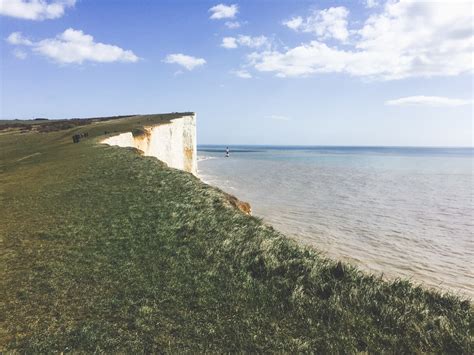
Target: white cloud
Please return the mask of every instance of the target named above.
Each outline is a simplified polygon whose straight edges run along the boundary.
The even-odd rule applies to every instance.
[[[225,48],[231,49],[236,48],[239,46],[244,46],[252,48],[258,48],[264,46],[269,46],[270,44],[269,40],[264,36],[253,36],[255,37],[244,35],[240,35],[237,37],[224,37],[222,40],[221,46]]]
[[[179,54],[171,54],[167,56],[164,60],[165,63],[176,64],[183,66],[183,67],[189,71],[190,71],[197,67],[204,65],[207,61],[202,58],[198,58],[178,53]]]
[[[225,21],[225,26],[230,29],[234,29],[242,27],[241,26],[240,22],[236,21],[227,21],[226,23]]]
[[[230,73],[232,73],[238,77],[244,79],[248,79],[252,78],[252,76],[248,71],[244,70],[235,70]]]
[[[81,31],[70,28],[55,38],[43,40],[35,44],[34,51],[35,51],[60,63],[76,63],[81,64],[85,61],[98,62],[137,62],[139,59],[132,51],[123,49],[118,46],[95,42],[93,36],[85,34]]]
[[[14,32],[10,34],[6,39],[7,42],[13,45],[26,45],[28,46],[33,44],[30,40],[22,36],[21,32]]]
[[[297,30],[303,25],[303,18],[300,16],[296,17],[294,17],[289,20],[284,21],[283,24],[284,25],[290,28],[290,29]]]
[[[379,5],[379,4],[378,0],[365,0],[365,4],[366,8],[373,8]]]
[[[385,104],[391,106],[422,106],[445,107],[454,107],[472,104],[473,100],[458,99],[445,97],[433,96],[410,96],[386,101]]]
[[[12,53],[15,57],[21,60],[23,60],[27,58],[27,53],[24,51],[20,49],[14,49]]]
[[[236,4],[228,5],[222,4],[218,4],[218,5],[211,7],[208,11],[212,13],[210,17],[210,19],[217,19],[234,18],[235,16],[238,12],[238,5]]]
[[[231,49],[236,48],[238,47],[237,40],[236,38],[232,37],[224,37],[222,40],[221,46],[225,48]]]
[[[288,121],[292,119],[286,116],[278,115],[271,115],[266,117],[267,118],[280,121]]]
[[[248,56],[250,62],[257,70],[265,72],[276,72],[277,76],[283,77],[300,76],[305,76],[316,73],[340,72],[346,69],[346,63],[350,54],[346,52],[331,48],[319,41],[313,41],[308,44],[304,44],[289,50],[283,53],[276,51],[266,51],[259,53],[255,52]]]
[[[326,73],[337,72],[377,79],[389,80],[414,77],[450,76],[473,71],[472,54],[474,47],[474,37],[472,24],[474,19],[471,2],[454,1],[450,2],[427,2],[403,0],[399,1],[388,1],[381,12],[373,14],[357,29],[353,29],[350,44],[342,48],[324,43],[324,37],[330,36],[342,38],[346,36],[325,25],[315,32],[317,39],[283,51],[267,51],[253,53],[249,56],[250,62],[257,70],[275,73],[281,77],[310,75],[316,73]],[[294,27],[303,31],[308,23],[306,19],[300,26],[297,21],[291,22]]]
[[[66,8],[75,6],[76,0],[57,0],[49,2],[45,0],[0,0],[0,14],[3,15],[18,18],[32,20],[41,20],[58,18],[63,16]]]
[[[263,47],[261,46],[269,45],[269,43],[268,39],[264,36],[258,36],[250,37],[252,36],[239,35],[237,41],[241,46],[245,46],[253,48]]]
[[[348,24],[347,18],[350,12],[344,7],[332,7],[328,9],[313,11],[312,14],[305,19],[299,16],[283,22],[284,25],[296,31],[309,32],[314,33],[319,39],[332,38],[342,41],[346,41],[349,36],[349,32],[347,28]]]
[[[23,45],[31,47],[32,51],[62,64],[70,64],[72,63],[81,64],[86,61],[97,62],[137,62],[139,59],[132,51],[123,49],[117,46],[95,42],[93,36],[82,33],[82,31],[69,28],[54,38],[46,39],[36,42],[27,39],[18,32],[12,33],[7,39],[8,42],[15,45]]]

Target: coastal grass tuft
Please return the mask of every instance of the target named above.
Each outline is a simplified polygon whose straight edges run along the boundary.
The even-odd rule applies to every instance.
[[[170,119],[164,116],[137,116],[47,133],[30,130],[26,133],[12,130],[0,134],[0,243],[0,351],[39,352],[293,352],[352,353],[358,352],[435,353],[472,353],[473,316],[471,302],[454,295],[428,290],[404,280],[384,281],[379,277],[362,272],[348,264],[326,259],[315,250],[298,245],[255,217],[249,217],[233,207],[224,193],[203,183],[192,175],[169,168],[154,158],[141,156],[135,149],[108,147],[97,143],[104,133],[119,132]],[[71,135],[87,131],[90,137],[73,145]]]

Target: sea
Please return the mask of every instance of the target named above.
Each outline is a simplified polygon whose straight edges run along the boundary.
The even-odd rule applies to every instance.
[[[357,147],[313,146],[229,146],[231,156],[225,157],[225,146],[203,145],[198,147],[198,171],[201,179],[251,204],[253,214],[288,236],[321,252],[328,257],[348,262],[372,273],[380,274],[387,279],[406,278],[417,284],[474,299],[474,148]]]

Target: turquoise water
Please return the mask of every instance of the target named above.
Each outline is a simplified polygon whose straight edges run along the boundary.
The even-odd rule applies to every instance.
[[[474,297],[473,265],[474,255],[474,150],[470,148],[421,148],[347,147],[286,147],[230,146],[230,158],[224,158],[224,146],[199,146],[199,176],[208,183],[217,186],[251,204],[254,214],[284,233],[303,243],[314,246],[330,257],[348,261],[370,271],[383,274],[388,278],[407,277],[426,286],[444,289]]]

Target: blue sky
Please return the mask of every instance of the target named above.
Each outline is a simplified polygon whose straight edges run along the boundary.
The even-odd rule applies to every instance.
[[[195,110],[198,115],[198,143],[203,144],[393,145],[424,146],[473,146],[472,98],[473,3],[457,1],[442,3],[395,1],[195,1],[173,0],[167,1],[11,0],[0,0],[1,64],[0,118],[28,118],[39,117],[62,118]]]

